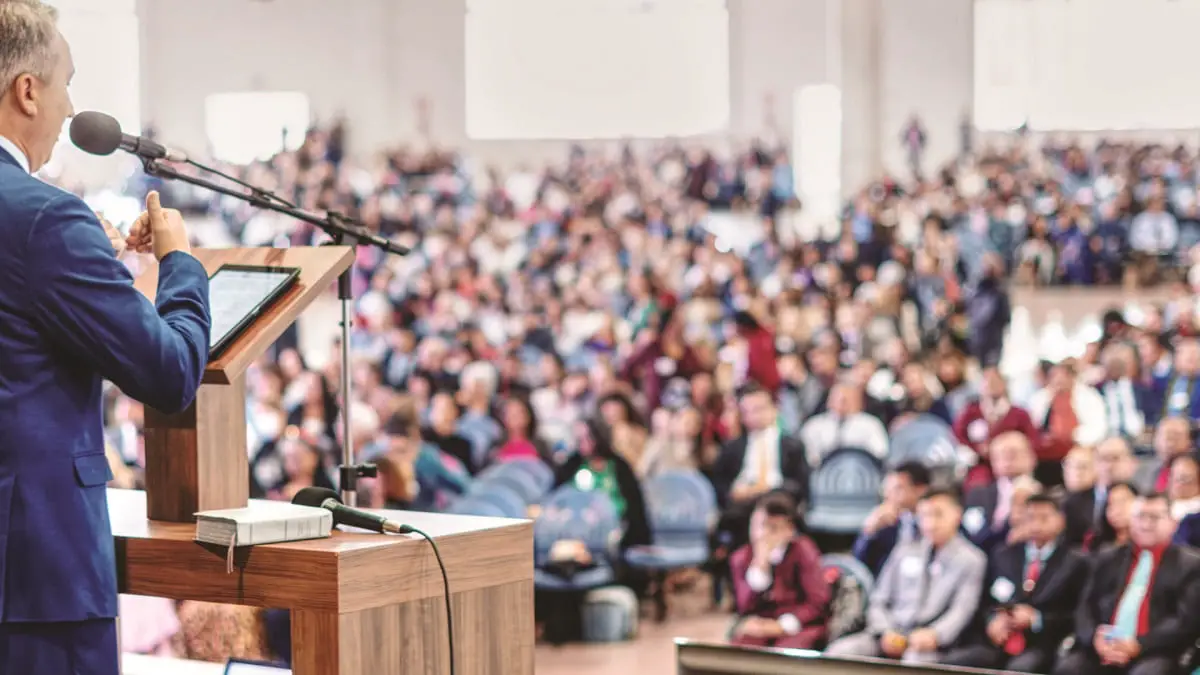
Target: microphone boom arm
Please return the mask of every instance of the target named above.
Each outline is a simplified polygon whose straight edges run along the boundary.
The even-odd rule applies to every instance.
[[[249,192],[239,191],[200,177],[187,175],[160,160],[142,157],[145,173],[160,178],[179,181],[243,201],[257,208],[271,211],[291,217],[319,228],[331,237],[335,245],[348,244],[352,246],[371,245],[391,254],[406,256],[410,249],[370,232],[366,228],[341,214],[330,212],[321,215],[297,208],[269,191],[251,186],[247,187]],[[341,304],[341,372],[340,393],[342,412],[342,464],[339,469],[342,501],[352,507],[357,503],[357,478],[376,476],[376,467],[372,464],[356,464],[355,459],[350,416],[352,379],[350,369],[350,337],[352,289],[351,276],[353,265],[338,276],[338,293]],[[217,173],[195,162],[188,162],[201,170]]]

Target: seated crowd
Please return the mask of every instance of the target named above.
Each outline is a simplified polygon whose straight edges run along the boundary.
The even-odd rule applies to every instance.
[[[743,644],[824,647],[839,652],[997,663],[1018,635],[1032,648],[1048,649],[1050,638],[1088,627],[1061,616],[1074,582],[1033,603],[1006,547],[1033,551],[1048,581],[1072,550],[1126,550],[1126,557],[1161,548],[1132,525],[1164,508],[1182,537],[1200,529],[1186,518],[1200,503],[1190,433],[1200,414],[1200,350],[1192,298],[1185,292],[1132,327],[1119,312],[1106,318],[1103,339],[1076,361],[1047,364],[1030,378],[1007,381],[997,370],[1010,313],[1006,279],[1021,268],[1066,284],[1116,280],[1105,265],[1143,249],[1131,230],[1165,190],[1176,197],[1193,176],[1190,157],[1154,149],[1100,148],[1089,163],[1078,148],[1052,148],[1034,161],[1019,151],[979,154],[911,186],[884,179],[851,200],[841,229],[830,242],[797,236],[791,163],[784,149],[757,143],[726,158],[673,146],[612,157],[580,151],[542,172],[472,172],[450,153],[393,152],[369,168],[344,157],[341,134],[315,130],[300,151],[232,171],[309,207],[341,210],[415,249],[403,260],[360,248],[356,263],[356,319],[351,341],[355,401],[348,412],[338,407],[339,358],[311,367],[293,331],[248,372],[248,443],[253,496],[286,500],[308,485],[334,487],[343,414],[349,414],[356,449],[379,467],[379,477],[362,483],[362,503],[381,508],[456,510],[472,498],[498,466],[534,462],[549,468],[551,489],[603,494],[619,521],[610,584],[646,597],[686,581],[686,574],[661,575],[625,561],[662,543],[652,480],[678,472],[702,476],[717,505],[706,556],[717,600],[728,586],[740,617],[733,638]],[[820,551],[795,514],[821,506],[820,473],[851,454],[887,473],[884,502],[867,518],[853,551],[877,579],[862,633],[836,634],[825,622],[837,595],[819,566]],[[145,634],[125,640],[141,651],[170,650],[191,658],[288,656],[279,615],[184,602],[177,607],[146,606]],[[935,480],[921,461],[896,462],[893,439],[904,426],[932,420],[971,455],[955,482],[965,496],[927,488]],[[201,204],[247,245],[320,242],[312,228],[219,201]],[[143,460],[142,411],[114,390],[110,398],[108,436],[122,485],[135,485]],[[1113,645],[1090,653],[1090,634],[1073,648],[1104,663],[1152,663],[1166,646],[1116,660],[1138,635],[1105,630]],[[761,239],[719,242],[707,225],[718,212],[753,218],[764,226]],[[538,611],[548,628],[570,627],[583,599],[540,589]],[[557,545],[546,554],[567,579],[595,565],[594,552]],[[1126,629],[1103,605],[1125,600],[1097,597],[1096,624]],[[1072,257],[1077,232],[1092,236],[1084,273]],[[1132,476],[1133,453],[1152,448],[1157,463]],[[1002,577],[1016,586],[1005,600],[991,592]],[[1151,583],[1191,579],[1150,569]],[[1152,564],[1186,565],[1190,557],[1173,553]],[[1182,598],[1182,587],[1142,595]]]

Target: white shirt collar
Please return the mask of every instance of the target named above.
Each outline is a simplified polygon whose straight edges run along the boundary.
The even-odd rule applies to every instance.
[[[0,149],[5,151],[12,156],[26,173],[31,173],[30,168],[29,161],[27,157],[19,148],[16,144],[4,136],[0,135]]]

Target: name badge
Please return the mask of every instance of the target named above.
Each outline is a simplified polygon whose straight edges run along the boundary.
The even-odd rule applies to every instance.
[[[924,563],[919,557],[908,557],[901,561],[900,572],[905,576],[916,577],[921,575]]]
[[[1174,409],[1179,410],[1187,408],[1190,402],[1188,394],[1185,392],[1176,392],[1171,396],[1170,401],[1171,407]]]
[[[968,439],[973,443],[981,443],[987,439],[989,428],[988,424],[985,420],[979,419],[970,423],[967,428],[967,433]]]
[[[1006,603],[1012,600],[1015,592],[1015,585],[1011,580],[1002,577],[996,579],[992,585],[990,592],[993,599],[1000,603]]]
[[[978,534],[983,528],[985,524],[985,515],[982,507],[971,507],[964,512],[962,519],[963,527],[972,535]]]

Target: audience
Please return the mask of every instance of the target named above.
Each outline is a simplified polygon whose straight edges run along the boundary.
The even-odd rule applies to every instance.
[[[1176,672],[1183,652],[1193,645],[1200,629],[1200,555],[1173,544],[1163,535],[1162,522],[1170,518],[1167,499],[1160,495],[1137,497],[1133,505],[1129,542],[1117,544],[1095,557],[1087,586],[1075,616],[1075,642],[1070,653],[1055,669],[1055,675],[1091,675],[1095,673],[1129,673],[1135,675],[1165,675]]]
[[[975,640],[977,644],[954,650],[941,662],[950,665],[990,668],[1029,673],[1044,673],[1054,666],[1059,646],[1072,631],[1075,610],[1088,575],[1087,561],[1069,547],[1063,536],[1065,521],[1058,502],[1052,495],[1038,494],[1028,499],[1026,516],[1028,539],[1003,546],[991,554],[984,596],[977,614],[986,621],[986,629]]]
[[[824,642],[831,592],[819,562],[820,551],[811,539],[797,532],[795,524],[796,505],[789,495],[773,492],[760,500],[752,515],[750,525],[750,543],[734,552],[730,561],[738,620],[733,629],[733,645],[812,649]]]
[[[939,661],[973,621],[981,593],[987,562],[985,555],[960,534],[962,507],[952,493],[932,490],[922,497],[917,508],[921,539],[896,548],[886,562],[869,600],[866,628],[863,632],[840,638],[829,646],[825,653],[840,656],[884,656],[909,662],[932,663]]]
[[[559,484],[603,494],[621,514],[617,550],[655,543],[646,481],[683,471],[711,480],[720,510],[711,545],[716,590],[730,583],[740,621],[731,639],[741,644],[821,648],[834,592],[819,575],[818,544],[835,553],[847,544],[807,531],[803,515],[814,505],[810,482],[837,451],[859,450],[887,468],[881,501],[854,535],[853,553],[878,579],[865,630],[833,641],[830,654],[880,655],[924,664],[942,660],[1048,673],[1064,634],[1077,635],[1062,672],[1155,672],[1200,635],[1186,612],[1169,613],[1165,596],[1192,597],[1184,548],[1200,544],[1194,429],[1200,422],[1200,324],[1194,306],[1200,283],[1175,268],[1197,265],[1196,156],[1189,150],[1104,143],[1089,151],[1069,144],[977,150],[939,172],[907,182],[884,177],[855,193],[830,232],[809,232],[790,184],[791,161],[782,145],[752,142],[725,156],[672,144],[612,157],[580,149],[546,167],[500,172],[437,149],[388,151],[377,164],[360,163],[343,149],[345,130],[316,128],[298,150],[228,172],[270,185],[307,208],[339,210],[415,250],[403,260],[361,248],[354,267],[351,430],[362,456],[378,464],[379,476],[362,484],[364,504],[440,512],[464,504],[489,473],[512,462],[544,463]],[[307,485],[335,487],[341,447],[338,343],[302,354],[294,330],[247,372],[247,438],[254,495],[285,499]],[[1011,284],[1097,285],[1169,283],[1168,301],[1106,312],[1099,338],[1071,353],[1026,355],[1013,341]],[[185,193],[174,197],[213,217],[241,245],[314,245],[326,240],[314,228]],[[142,409],[110,388],[106,435],[119,484],[134,487],[144,464]],[[1166,632],[1105,632],[1134,577],[1134,552],[1163,549],[1146,603]],[[217,632],[209,649],[197,627],[217,625],[213,610],[186,602],[177,609],[191,657],[266,656]],[[957,450],[949,468],[927,456],[895,458],[892,438],[916,420],[938,433],[927,446]],[[617,557],[617,585],[641,593],[648,584]],[[219,619],[257,636],[258,615],[252,612]],[[1071,616],[1072,594],[1091,576],[1090,591]],[[756,225],[717,236],[722,218]],[[1024,357],[1046,357],[1045,372],[1022,370]],[[138,649],[162,650],[162,635],[148,633]],[[1140,528],[1162,509],[1154,542]],[[1080,568],[1077,548],[1108,567]]]
[[[929,470],[920,462],[906,462],[891,470],[885,478],[883,485],[883,501],[867,518],[853,546],[853,555],[869,569],[877,578],[894,548],[905,546],[920,539],[920,531],[916,521],[916,505],[929,488],[930,480]]]

